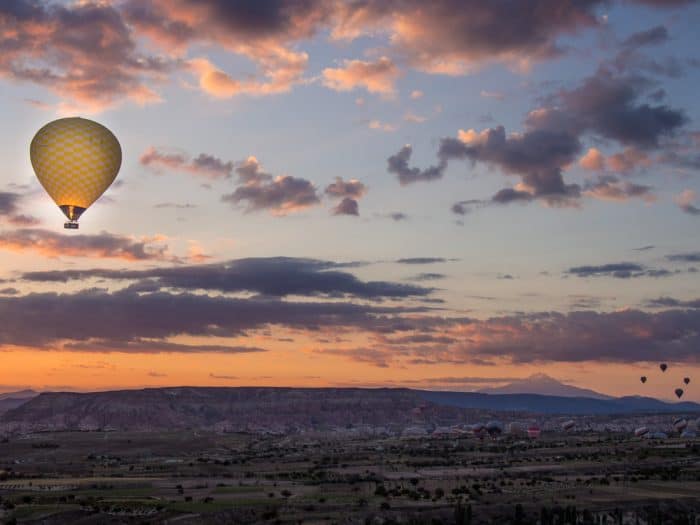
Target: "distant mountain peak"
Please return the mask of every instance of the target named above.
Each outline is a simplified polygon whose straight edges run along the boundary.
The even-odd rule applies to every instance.
[[[612,397],[597,392],[592,390],[578,387],[564,383],[544,373],[540,372],[523,379],[517,379],[503,386],[487,388],[480,390],[481,393],[494,394],[534,394],[567,397],[584,397],[596,399],[612,399]]]

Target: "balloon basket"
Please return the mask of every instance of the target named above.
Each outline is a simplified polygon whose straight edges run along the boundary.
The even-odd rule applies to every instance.
[[[65,223],[64,224],[64,228],[67,229],[79,229],[79,224],[76,222],[67,222]]]

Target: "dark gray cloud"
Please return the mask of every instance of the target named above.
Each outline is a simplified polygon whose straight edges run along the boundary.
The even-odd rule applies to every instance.
[[[395,262],[400,264],[419,265],[431,264],[448,262],[448,260],[444,258],[440,257],[413,257],[411,258],[402,258],[395,261]]]
[[[655,83],[639,75],[620,75],[602,66],[594,75],[588,78],[579,86],[571,90],[562,90],[557,95],[557,100],[563,107],[559,116],[552,112],[548,119],[558,118],[582,132],[588,131],[604,138],[616,140],[624,145],[646,148],[657,148],[661,138],[673,136],[688,120],[684,112],[664,105],[651,106],[638,100],[653,87]]]
[[[650,307],[659,308],[695,308],[700,309],[700,299],[688,300],[681,300],[670,297],[664,296],[648,300],[645,304]]]
[[[342,215],[359,216],[359,206],[357,200],[349,197],[345,197],[334,207],[332,211],[333,215]]]
[[[670,361],[699,362],[697,348],[700,343],[700,310],[667,310],[656,313],[650,313],[637,310],[624,310],[612,312],[577,311],[568,314],[556,313],[543,313],[490,319],[479,326],[478,332],[483,342],[472,346],[466,345],[458,355],[483,359],[508,357],[516,363],[547,361],[573,362],[592,361],[626,362],[657,361],[660,355]],[[508,337],[500,336],[502,330],[512,331]]]
[[[362,198],[367,192],[367,188],[362,182],[355,180],[344,181],[341,177],[336,177],[335,181],[326,187],[324,193],[331,198],[340,199],[336,206],[332,210],[333,215],[344,215],[359,216],[359,205],[358,200]]]
[[[628,37],[622,42],[622,46],[626,48],[638,48],[643,46],[656,45],[663,43],[669,40],[669,34],[667,28],[661,25],[658,25],[648,29],[634,33]]]
[[[581,150],[582,146],[577,136],[566,131],[533,128],[521,134],[514,134],[507,136],[503,125],[475,134],[466,133],[459,138],[442,138],[438,154],[445,163],[451,159],[465,159],[475,162],[482,162],[501,168],[505,173],[519,175],[525,190],[508,189],[502,190],[492,197],[492,201],[499,203],[506,203],[519,200],[531,200],[535,198],[542,198],[553,203],[561,203],[580,196],[580,186],[573,184],[565,184],[562,174],[563,166],[570,164]]]
[[[264,348],[241,346],[215,345],[202,344],[204,345],[183,344],[164,341],[136,338],[132,340],[116,339],[98,339],[94,340],[62,343],[62,349],[73,351],[108,353],[110,352],[133,353],[216,353],[237,354],[267,352]]]
[[[569,268],[566,273],[580,277],[611,277],[623,279],[642,277],[666,277],[675,273],[665,269],[656,269],[648,268],[640,264],[628,262],[621,262],[619,263],[612,263],[600,265],[588,265]]]
[[[165,288],[184,290],[206,290],[224,292],[250,292],[277,297],[292,295],[311,296],[352,296],[365,299],[394,299],[429,295],[433,289],[412,285],[380,281],[362,281],[353,275],[338,269],[348,265],[310,259],[275,257],[240,259],[218,264],[188,265],[141,270],[116,270],[100,269],[30,272],[23,274],[23,279],[36,282],[64,282],[94,278],[121,281],[135,281],[135,285],[129,289],[134,292],[150,292]]]
[[[36,226],[41,222],[37,219],[24,213],[22,203],[24,196],[21,194],[13,192],[0,192],[0,220],[4,220],[13,225],[24,227]]]
[[[387,172],[397,175],[401,185],[406,185],[420,181],[430,181],[442,178],[447,164],[442,160],[438,165],[430,167],[424,170],[415,167],[411,169],[408,164],[412,154],[412,147],[406,144],[400,151],[387,159]]]
[[[423,281],[440,280],[448,277],[444,274],[440,273],[436,273],[424,272],[425,273],[420,273],[416,275],[409,278],[409,280],[416,281]]]
[[[454,203],[451,207],[451,212],[458,215],[464,216],[471,212],[473,208],[484,205],[484,201],[471,199],[473,200],[467,200],[461,201]]]
[[[320,200],[313,184],[307,180],[286,175],[275,177],[263,171],[259,163],[255,157],[250,157],[245,161],[234,168],[242,184],[232,193],[221,196],[223,201],[236,205],[245,204],[246,212],[253,212],[267,209],[276,215],[285,215],[291,212],[299,211],[318,204]]]
[[[667,255],[666,258],[669,261],[674,262],[678,262],[691,263],[700,262],[700,252],[688,252],[684,253],[680,253]]]
[[[36,293],[15,297],[0,297],[0,316],[3,320],[3,329],[0,333],[0,345],[16,345],[43,348],[52,348],[66,341],[68,349],[85,351],[92,348],[96,351],[122,348],[126,351],[137,351],[141,348],[150,352],[175,351],[191,352],[202,351],[239,352],[262,351],[256,348],[209,345],[209,350],[200,350],[207,347],[164,342],[169,338],[180,336],[229,337],[245,335],[246,331],[276,325],[297,329],[316,330],[322,327],[348,327],[363,328],[382,325],[382,316],[407,312],[404,308],[373,307],[355,304],[334,302],[291,302],[269,299],[217,297],[186,293],[162,293],[140,294],[128,291],[110,293],[99,290],[86,290],[70,294]]]

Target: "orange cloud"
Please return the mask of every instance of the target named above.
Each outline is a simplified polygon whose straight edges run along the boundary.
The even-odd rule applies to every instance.
[[[601,152],[596,148],[590,148],[586,153],[579,161],[579,165],[583,168],[587,170],[596,171],[600,171],[604,169],[605,165],[605,159]]]
[[[327,68],[323,70],[323,84],[331,89],[339,91],[350,91],[357,88],[364,88],[369,92],[389,96],[395,96],[395,83],[400,73],[398,68],[390,58],[384,56],[373,62],[358,60],[345,60],[341,68]]]

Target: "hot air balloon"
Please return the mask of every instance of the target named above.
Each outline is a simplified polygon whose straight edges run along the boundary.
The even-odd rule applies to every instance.
[[[673,428],[678,432],[683,432],[681,431],[685,430],[688,425],[688,421],[684,418],[681,417],[674,420],[673,424]]]
[[[570,420],[566,421],[561,424],[562,428],[564,431],[568,431],[574,428],[575,424],[575,421],[573,420]]]
[[[647,379],[647,377],[646,376],[642,376],[641,375],[640,380],[643,384],[646,383]]]
[[[675,391],[676,396],[680,399],[682,396],[684,392],[683,389],[679,388],[678,387]]]
[[[122,154],[119,142],[110,130],[98,123],[87,119],[74,117],[58,119],[47,124],[36,133],[30,145],[30,154],[31,162],[39,182],[69,220],[63,227],[70,229],[78,229],[78,220],[88,207],[100,197],[116,178],[121,164]]]
[[[647,427],[643,426],[636,429],[635,429],[634,433],[636,437],[642,437],[648,434],[649,433],[649,429]]]
[[[685,377],[683,380],[686,385],[688,385],[690,383],[690,379],[689,377]]]
[[[664,372],[666,371],[668,367],[666,363],[661,363],[659,366],[659,367],[663,373]]]

